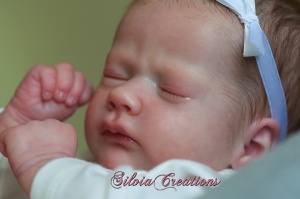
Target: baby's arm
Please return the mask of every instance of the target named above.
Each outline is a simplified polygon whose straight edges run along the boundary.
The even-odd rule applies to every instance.
[[[77,145],[77,137],[74,128],[70,125],[62,123],[56,120],[49,119],[44,121],[32,121],[4,130],[0,135],[0,152],[7,157],[11,166],[12,170],[20,185],[26,194],[29,195],[33,179],[39,169],[47,163],[55,159],[65,157],[75,157]]]
[[[0,132],[5,129],[31,120],[43,120],[53,118],[62,121],[71,116],[79,106],[86,104],[91,98],[93,91],[91,84],[87,83],[82,73],[74,70],[70,64],[66,63],[60,63],[53,67],[51,67],[44,65],[38,65],[31,69],[27,74],[18,87],[13,97],[5,108],[4,112],[0,114]]]

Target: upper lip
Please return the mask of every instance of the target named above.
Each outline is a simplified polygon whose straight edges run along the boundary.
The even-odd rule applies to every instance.
[[[134,142],[136,143],[136,142],[128,133],[122,126],[115,124],[111,124],[107,122],[103,122],[101,129],[101,133],[103,134],[103,133],[108,131],[112,133],[118,133],[129,138]]]

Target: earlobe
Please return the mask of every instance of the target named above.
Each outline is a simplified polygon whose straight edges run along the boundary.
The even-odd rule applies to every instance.
[[[245,166],[264,155],[266,153],[270,151],[276,143],[280,132],[280,127],[278,123],[275,119],[271,118],[263,118],[262,120],[252,123],[249,128],[245,130],[244,135],[244,145],[243,150],[238,154],[241,154],[232,161],[231,166],[234,169],[239,169]]]

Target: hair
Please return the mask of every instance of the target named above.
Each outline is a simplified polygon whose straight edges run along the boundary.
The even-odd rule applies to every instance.
[[[288,113],[288,134],[291,134],[300,128],[300,55],[300,3],[296,0],[256,0],[256,11],[260,21],[261,26],[267,37],[271,46],[277,67],[283,86],[286,98]],[[253,59],[245,58],[244,57],[243,64],[238,67],[234,77],[240,86],[240,93],[239,95],[242,99],[237,110],[241,113],[236,115],[245,114],[246,121],[248,124],[254,120],[269,116],[270,116],[270,112],[266,95],[257,67],[256,63]]]
[[[300,126],[300,54],[300,3],[296,0],[257,0],[257,14],[260,20],[262,28],[267,36],[271,46],[284,89],[287,102],[288,116],[288,132],[290,133],[296,131]]]
[[[300,128],[300,49],[300,4],[298,0],[256,0],[256,11],[260,21],[261,26],[267,37],[271,46],[285,93],[287,103],[288,115],[288,134]],[[243,36],[241,32],[241,37],[238,44],[235,42],[227,42],[235,51],[233,54],[235,61],[235,66],[230,72],[231,77],[229,81],[233,81],[233,84],[228,84],[225,86],[226,94],[231,102],[228,108],[231,114],[236,120],[242,122],[235,122],[233,129],[239,129],[239,131],[245,126],[256,120],[262,119],[264,117],[270,117],[270,113],[267,98],[258,68],[254,57],[245,59],[242,55],[243,47]],[[238,19],[236,15],[228,8],[213,0],[133,0],[130,8],[137,5],[146,5],[154,2],[165,3],[168,5],[176,5],[182,7],[192,8],[196,9],[201,6],[205,5],[210,7],[219,13],[223,14],[225,20],[231,23],[237,23]]]

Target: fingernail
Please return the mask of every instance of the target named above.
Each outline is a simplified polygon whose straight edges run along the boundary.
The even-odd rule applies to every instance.
[[[64,100],[66,95],[63,91],[58,91],[56,94],[57,99],[62,100]]]
[[[47,101],[51,99],[52,98],[52,94],[49,92],[44,92],[43,95],[43,99]]]
[[[75,104],[76,102],[76,100],[74,96],[69,96],[67,100],[67,104],[71,106]]]

